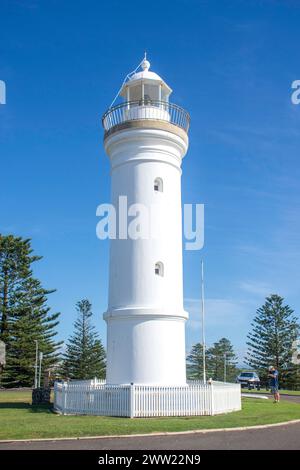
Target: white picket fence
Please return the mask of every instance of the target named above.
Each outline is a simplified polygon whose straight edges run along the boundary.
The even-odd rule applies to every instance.
[[[217,382],[206,384],[198,382],[194,384],[190,381],[186,386],[172,386],[130,385],[107,385],[100,380],[86,381],[56,382],[54,386],[54,410],[62,414],[95,415],[109,416],[132,417],[185,416],[212,415],[241,410],[241,393],[239,384],[233,384]]]

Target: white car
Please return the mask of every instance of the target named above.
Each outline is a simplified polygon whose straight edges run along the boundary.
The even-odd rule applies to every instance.
[[[237,376],[236,381],[236,383],[240,383],[241,384],[241,388],[245,388],[246,386],[248,389],[255,388],[260,389],[260,381],[259,377],[256,372],[242,372]]]

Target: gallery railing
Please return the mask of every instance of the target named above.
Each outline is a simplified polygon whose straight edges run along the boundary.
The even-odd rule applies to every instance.
[[[139,120],[154,120],[165,121],[177,126],[188,132],[190,121],[190,117],[187,111],[177,105],[168,102],[152,100],[141,100],[139,101],[131,101],[120,104],[108,109],[102,118],[102,123],[105,131],[108,131],[114,127],[128,121]]]

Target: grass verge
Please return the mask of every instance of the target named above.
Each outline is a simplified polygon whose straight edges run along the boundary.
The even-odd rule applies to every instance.
[[[30,404],[31,396],[30,392],[0,392],[0,439],[19,439],[42,438],[75,437],[102,435],[112,435],[161,432],[175,432],[202,429],[227,428],[276,423],[300,418],[300,404],[284,401],[279,404],[273,404],[271,400],[250,399],[243,399],[243,410],[219,416],[205,417],[151,418],[146,419],[140,418],[135,419],[91,416],[62,416],[53,413],[50,407],[38,406],[33,408]]]
[[[265,388],[261,388],[260,390],[253,389],[249,390],[247,388],[243,388],[242,391],[242,393],[252,393],[259,394],[257,393],[266,394],[266,393],[269,394],[272,392],[269,390],[267,392]],[[300,391],[286,390],[279,390],[279,392],[282,396],[283,395],[300,396]]]

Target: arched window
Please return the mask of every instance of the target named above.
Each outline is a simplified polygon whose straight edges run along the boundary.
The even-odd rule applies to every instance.
[[[160,178],[156,178],[154,181],[154,191],[163,192],[163,180]]]
[[[164,275],[164,266],[162,262],[157,262],[155,265],[155,274],[163,277]]]

